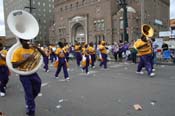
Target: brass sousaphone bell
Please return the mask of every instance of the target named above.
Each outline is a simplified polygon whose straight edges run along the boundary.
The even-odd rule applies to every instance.
[[[147,37],[152,37],[154,34],[154,30],[151,26],[147,24],[143,24],[141,27],[141,30],[142,34],[146,36]]]

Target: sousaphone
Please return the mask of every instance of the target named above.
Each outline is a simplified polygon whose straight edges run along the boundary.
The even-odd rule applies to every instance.
[[[9,50],[6,57],[7,66],[10,67],[8,68],[18,74],[23,75],[29,75],[34,73],[38,70],[42,63],[43,59],[43,58],[40,54],[38,61],[37,60],[37,65],[34,65],[36,66],[30,69],[32,70],[20,70],[17,68],[13,68],[11,61],[15,50],[16,50],[21,47],[22,47],[21,42],[20,44],[19,38],[26,40],[31,40],[35,38],[38,34],[39,30],[39,26],[37,20],[29,13],[25,11],[21,10],[15,10],[11,12],[10,13],[7,18],[7,22],[8,26],[11,31],[16,37],[17,43],[14,44]],[[32,60],[30,63],[33,62]],[[31,63],[30,65],[32,65]]]
[[[141,28],[141,30],[142,34],[146,36],[147,37],[152,37],[154,34],[154,30],[151,26],[147,24],[143,24]]]

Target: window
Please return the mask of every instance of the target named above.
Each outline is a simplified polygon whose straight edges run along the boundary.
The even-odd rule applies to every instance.
[[[82,4],[86,3],[85,2],[85,0],[82,0]]]
[[[79,3],[77,2],[76,2],[76,6],[77,8]]]
[[[67,6],[65,6],[65,10],[67,10]]]
[[[58,31],[59,31],[59,35],[62,36],[66,35],[66,28],[65,27],[61,27]]]
[[[38,2],[39,7],[40,6],[40,2]]]
[[[94,23],[94,27],[95,31],[101,31],[105,29],[104,19],[100,19],[102,20],[95,20]]]

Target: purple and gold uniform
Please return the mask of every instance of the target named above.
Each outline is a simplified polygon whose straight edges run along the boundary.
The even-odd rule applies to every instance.
[[[91,57],[89,56],[89,52],[88,52],[87,44],[84,45],[84,47],[82,48],[82,56],[85,57],[86,60],[84,61],[85,62],[85,66],[81,68],[83,68],[83,70],[85,70],[87,74],[89,73],[89,70],[88,70],[89,64],[90,64],[90,58],[89,57]],[[83,60],[83,58],[82,59]],[[82,62],[83,62],[83,61]]]
[[[0,96],[4,96],[6,92],[5,89],[7,82],[8,84],[9,77],[8,79],[9,74],[9,70],[6,64],[5,58],[7,53],[7,51],[5,50],[1,50],[0,53],[0,90],[1,94],[4,94]]]
[[[74,48],[76,58],[77,64],[77,66],[80,66],[80,63],[82,59],[81,52],[81,45],[80,44],[76,44]]]
[[[34,114],[35,114],[35,99],[40,91],[41,87],[41,80],[37,73],[35,71],[35,73],[28,75],[19,75],[21,83],[22,83],[24,89],[25,95],[25,99],[26,103],[27,113]],[[13,55],[11,63],[12,61],[13,63],[22,61],[29,57],[34,51],[33,49],[25,49],[21,47],[22,48],[19,48],[15,51]]]
[[[46,73],[47,72],[49,71],[48,63],[49,65],[49,60],[50,52],[48,48],[44,48],[44,51],[46,55],[47,56],[43,57],[44,65],[43,67]]]
[[[107,43],[105,41],[101,41],[101,45],[99,45],[99,49],[101,54],[102,60],[100,64],[100,66],[104,65],[105,70],[107,67],[107,49],[105,45]]]
[[[88,48],[88,51],[91,57],[91,65],[94,69],[96,58],[96,51],[94,47],[93,48],[93,44],[91,47],[91,44]]]
[[[146,39],[147,40],[138,39],[134,44],[134,48],[137,50],[138,54],[139,58],[140,56],[140,61],[137,68],[137,72],[141,72],[142,68],[145,67],[148,73],[148,75],[151,75],[152,73],[152,63],[151,65],[152,59],[152,51],[153,53],[152,48],[152,46],[150,41]]]
[[[68,63],[69,60],[69,56],[70,48],[68,44],[66,46],[65,45],[63,49],[65,54],[65,56]]]
[[[141,56],[145,55],[153,53],[152,52],[152,47],[150,42],[149,41],[145,42],[140,39],[139,39],[135,42],[134,47],[135,48],[136,48],[138,52],[138,56]]]
[[[62,67],[63,67],[64,74],[64,78],[67,79],[69,79],[69,77],[67,69],[67,65],[66,56],[64,52],[63,48],[57,48],[56,52],[54,53],[57,55],[59,62],[55,75],[55,77],[59,77],[58,76],[60,72]]]

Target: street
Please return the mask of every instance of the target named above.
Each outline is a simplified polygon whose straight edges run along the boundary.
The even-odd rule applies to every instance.
[[[44,72],[41,67],[38,72],[42,80],[42,87],[41,92],[36,99],[36,116],[175,116],[175,112],[174,108],[175,104],[175,94],[174,90],[175,86],[174,66],[162,65],[155,66],[156,72],[156,77],[151,78],[147,75],[145,70],[142,70],[146,73],[144,75],[140,75],[136,74],[136,69],[137,65],[129,63],[122,63],[108,62],[108,69],[100,69],[97,62],[95,69],[90,69],[90,73],[88,76],[84,73],[75,65],[75,61],[71,61],[69,73],[70,81],[63,81],[63,72],[61,72],[58,79],[54,79],[54,74],[56,69],[50,65],[50,72]],[[6,113],[6,116],[25,116],[25,105],[23,89],[19,80],[18,75],[13,73],[8,84],[6,97],[0,97],[0,112]],[[139,111],[135,110],[133,106],[134,104],[139,104],[143,109]]]

